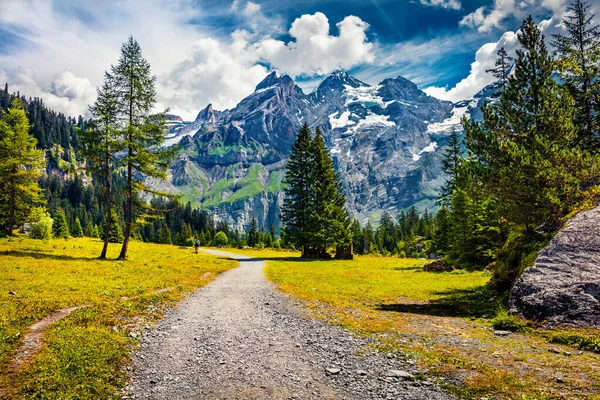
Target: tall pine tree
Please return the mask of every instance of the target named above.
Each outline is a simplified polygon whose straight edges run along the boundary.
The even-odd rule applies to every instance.
[[[292,147],[290,156],[286,165],[284,197],[281,218],[283,226],[283,233],[286,241],[301,249],[303,257],[309,257],[312,252],[310,247],[311,233],[311,224],[315,217],[314,196],[314,162],[313,137],[306,122],[300,130]]]
[[[599,131],[600,127],[600,80],[598,76],[600,72],[600,27],[594,23],[594,15],[590,13],[590,4],[577,0],[568,7],[569,12],[562,22],[567,31],[566,35],[560,34],[554,35],[553,43],[557,51],[559,72],[576,104],[575,122],[579,126],[581,143],[587,146],[600,147]]]
[[[314,192],[315,196],[314,203],[315,212],[311,238],[313,248],[318,256],[324,255],[330,246],[336,247],[336,257],[348,257],[349,249],[351,242],[351,220],[346,209],[346,202],[340,177],[335,171],[334,164],[319,128],[317,127],[312,147],[314,154]]]

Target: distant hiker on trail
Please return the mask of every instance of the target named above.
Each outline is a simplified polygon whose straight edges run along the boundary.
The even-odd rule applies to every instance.
[[[200,243],[198,239],[196,238],[194,238],[193,243],[194,251],[197,255],[198,251],[199,247],[200,247]]]

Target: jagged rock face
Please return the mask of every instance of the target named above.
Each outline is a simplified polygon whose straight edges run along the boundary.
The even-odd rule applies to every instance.
[[[430,97],[405,78],[387,79],[374,87],[340,71],[330,74],[311,94],[305,94],[289,76],[268,75],[256,88],[254,93],[245,98],[233,109],[220,112],[213,110],[211,105],[202,110],[195,121],[187,125],[167,141],[168,146],[182,140],[179,155],[171,171],[172,190],[183,195],[184,199],[213,210],[217,219],[224,220],[236,229],[247,229],[252,217],[256,217],[260,227],[279,226],[278,216],[282,198],[284,166],[298,131],[305,122],[313,129],[320,128],[344,183],[350,212],[360,220],[377,219],[385,209],[391,214],[416,204],[421,209],[434,207],[438,191],[445,179],[440,162],[450,127],[458,125],[460,117],[469,111],[466,106],[458,110],[451,103]]]
[[[509,304],[511,311],[529,319],[540,321],[547,321],[552,324],[582,327],[587,326],[600,327],[600,207],[583,212],[571,219],[568,223],[539,254],[533,266],[527,269],[515,283],[510,293]]]

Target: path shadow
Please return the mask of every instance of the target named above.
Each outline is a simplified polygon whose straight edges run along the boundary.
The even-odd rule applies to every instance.
[[[104,261],[94,257],[77,257],[66,255],[62,255],[52,254],[36,251],[5,250],[6,251],[0,251],[0,256],[28,257],[38,259],[47,259],[67,261],[70,260]]]
[[[431,301],[427,303],[411,303],[379,304],[374,308],[381,311],[418,314],[436,316],[459,317],[491,317],[495,314],[499,306],[498,301],[493,299],[497,294],[485,286],[469,289],[456,289],[436,293],[440,298]]]
[[[236,258],[224,256],[217,256],[217,259],[222,260],[229,260],[227,261],[234,260],[240,262],[263,262],[264,260],[265,259],[248,257],[246,258]]]
[[[413,266],[409,267],[396,267],[392,269],[399,271],[405,270],[408,271],[423,271],[423,267],[421,266]]]

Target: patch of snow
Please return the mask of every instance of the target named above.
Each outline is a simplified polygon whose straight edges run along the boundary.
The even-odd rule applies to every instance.
[[[402,101],[396,101],[399,103],[408,107],[419,108],[418,105],[413,104]],[[394,101],[390,102],[387,103],[393,103]],[[387,105],[386,106],[387,108]]]
[[[435,152],[438,146],[436,141],[431,142],[431,143],[416,154],[412,154],[412,157],[413,161],[418,161],[423,153],[428,153]]]
[[[275,88],[280,85],[278,84],[270,86],[269,87],[263,88],[256,90],[253,94],[261,93]]]
[[[437,142],[434,141],[420,151],[419,154],[426,153],[435,152],[435,151],[437,147]]]
[[[350,130],[354,132],[367,127],[374,126],[393,126],[396,124],[392,121],[389,121],[390,116],[379,115],[377,114],[369,113],[366,117],[362,119],[354,126]]]
[[[332,129],[342,128],[347,126],[350,125],[356,124],[356,122],[349,119],[350,115],[351,115],[350,111],[344,111],[339,117],[335,118],[334,117],[339,113],[335,112],[330,115],[329,116],[329,120],[332,127]]]
[[[349,85],[344,85],[345,89],[346,96],[346,100],[345,104],[347,105],[355,103],[360,103],[364,105],[367,103],[374,103],[378,105],[382,108],[386,108],[390,104],[394,102],[384,102],[383,100],[377,93],[381,86],[382,85],[374,86],[365,86],[353,87]]]
[[[442,133],[448,133],[454,128],[458,130],[462,130],[461,121],[462,117],[466,115],[468,107],[457,107],[453,109],[452,116],[441,122],[429,124],[427,128],[427,133],[433,133],[437,134]]]

